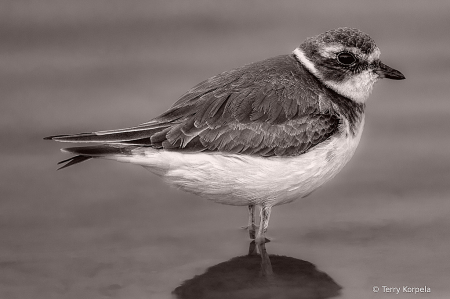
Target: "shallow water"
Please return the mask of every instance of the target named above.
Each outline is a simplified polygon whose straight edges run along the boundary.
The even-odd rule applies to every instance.
[[[0,10],[0,92],[1,96],[0,130],[2,160],[0,190],[0,298],[178,298],[200,298],[201,293],[206,298],[426,298],[448,298],[450,267],[450,209],[449,194],[450,168],[448,131],[450,127],[449,76],[448,2],[389,2],[341,1],[337,4],[318,2],[299,8],[298,1],[282,1],[275,7],[270,2],[216,3],[205,1],[153,1],[112,2],[46,1],[37,2],[6,2]],[[247,209],[216,204],[168,187],[157,177],[137,166],[97,160],[55,172],[57,162],[68,157],[57,150],[61,145],[41,140],[47,135],[126,127],[144,122],[164,111],[185,91],[207,77],[242,64],[291,51],[306,37],[343,25],[351,25],[369,33],[376,40],[385,63],[402,71],[408,79],[397,82],[385,80],[377,84],[368,104],[366,126],[360,146],[348,166],[332,181],[305,199],[273,209],[268,234],[272,241],[265,245],[274,275],[262,275],[260,255],[248,255],[250,241],[247,233],[239,228],[247,223]],[[430,287],[430,293],[411,294],[403,291],[403,287]],[[387,287],[401,287],[399,294],[387,292]]]

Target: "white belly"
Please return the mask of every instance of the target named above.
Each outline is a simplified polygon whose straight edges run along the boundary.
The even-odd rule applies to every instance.
[[[355,138],[346,131],[340,136],[334,136],[307,153],[294,157],[271,157],[267,158],[232,154],[214,153],[183,153],[171,151],[148,149],[138,149],[135,155],[115,157],[115,160],[142,165],[152,172],[161,176],[169,183],[186,191],[197,194],[219,203],[234,205],[265,204],[271,206],[290,202],[307,195],[335,176],[352,157],[359,142],[364,122],[364,117]]]

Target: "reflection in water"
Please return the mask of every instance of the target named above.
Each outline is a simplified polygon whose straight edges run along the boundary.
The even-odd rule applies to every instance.
[[[293,298],[300,299],[312,299],[331,298],[339,295],[341,287],[330,277],[326,274],[317,270],[313,263],[289,257],[268,254],[264,244],[256,246],[254,240],[250,245],[248,255],[236,257],[207,269],[205,273],[186,281],[173,291],[178,299],[201,299],[205,298],[226,299],[276,298],[285,299]]]

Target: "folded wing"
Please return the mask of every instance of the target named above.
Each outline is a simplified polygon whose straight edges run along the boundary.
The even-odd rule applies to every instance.
[[[336,108],[329,99],[327,91],[322,89],[316,78],[307,71],[290,55],[280,56],[217,75],[199,84],[189,91],[166,112],[149,122],[130,128],[72,135],[58,135],[45,138],[65,142],[115,144],[114,148],[131,146],[149,147],[177,151],[218,151],[230,153],[266,156],[293,156],[302,154],[327,139],[338,131],[341,120]],[[66,150],[86,157],[90,156],[82,147]]]

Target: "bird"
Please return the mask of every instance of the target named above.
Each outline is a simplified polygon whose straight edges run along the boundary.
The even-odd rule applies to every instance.
[[[248,207],[249,218],[247,228],[251,238],[260,244],[268,241],[266,235],[272,208],[305,197],[336,175],[353,156],[362,135],[367,100],[375,83],[382,78],[398,80],[406,78],[401,72],[380,62],[380,50],[369,35],[355,28],[341,27],[307,38],[291,53],[248,64],[232,70],[223,72],[200,83],[189,90],[166,111],[154,119],[139,125],[121,129],[50,136],[43,139],[61,142],[78,143],[83,145],[60,149],[75,156],[57,163],[64,168],[94,158],[102,158],[141,165],[173,186],[222,204]],[[255,208],[259,206],[259,226],[255,220]]]

